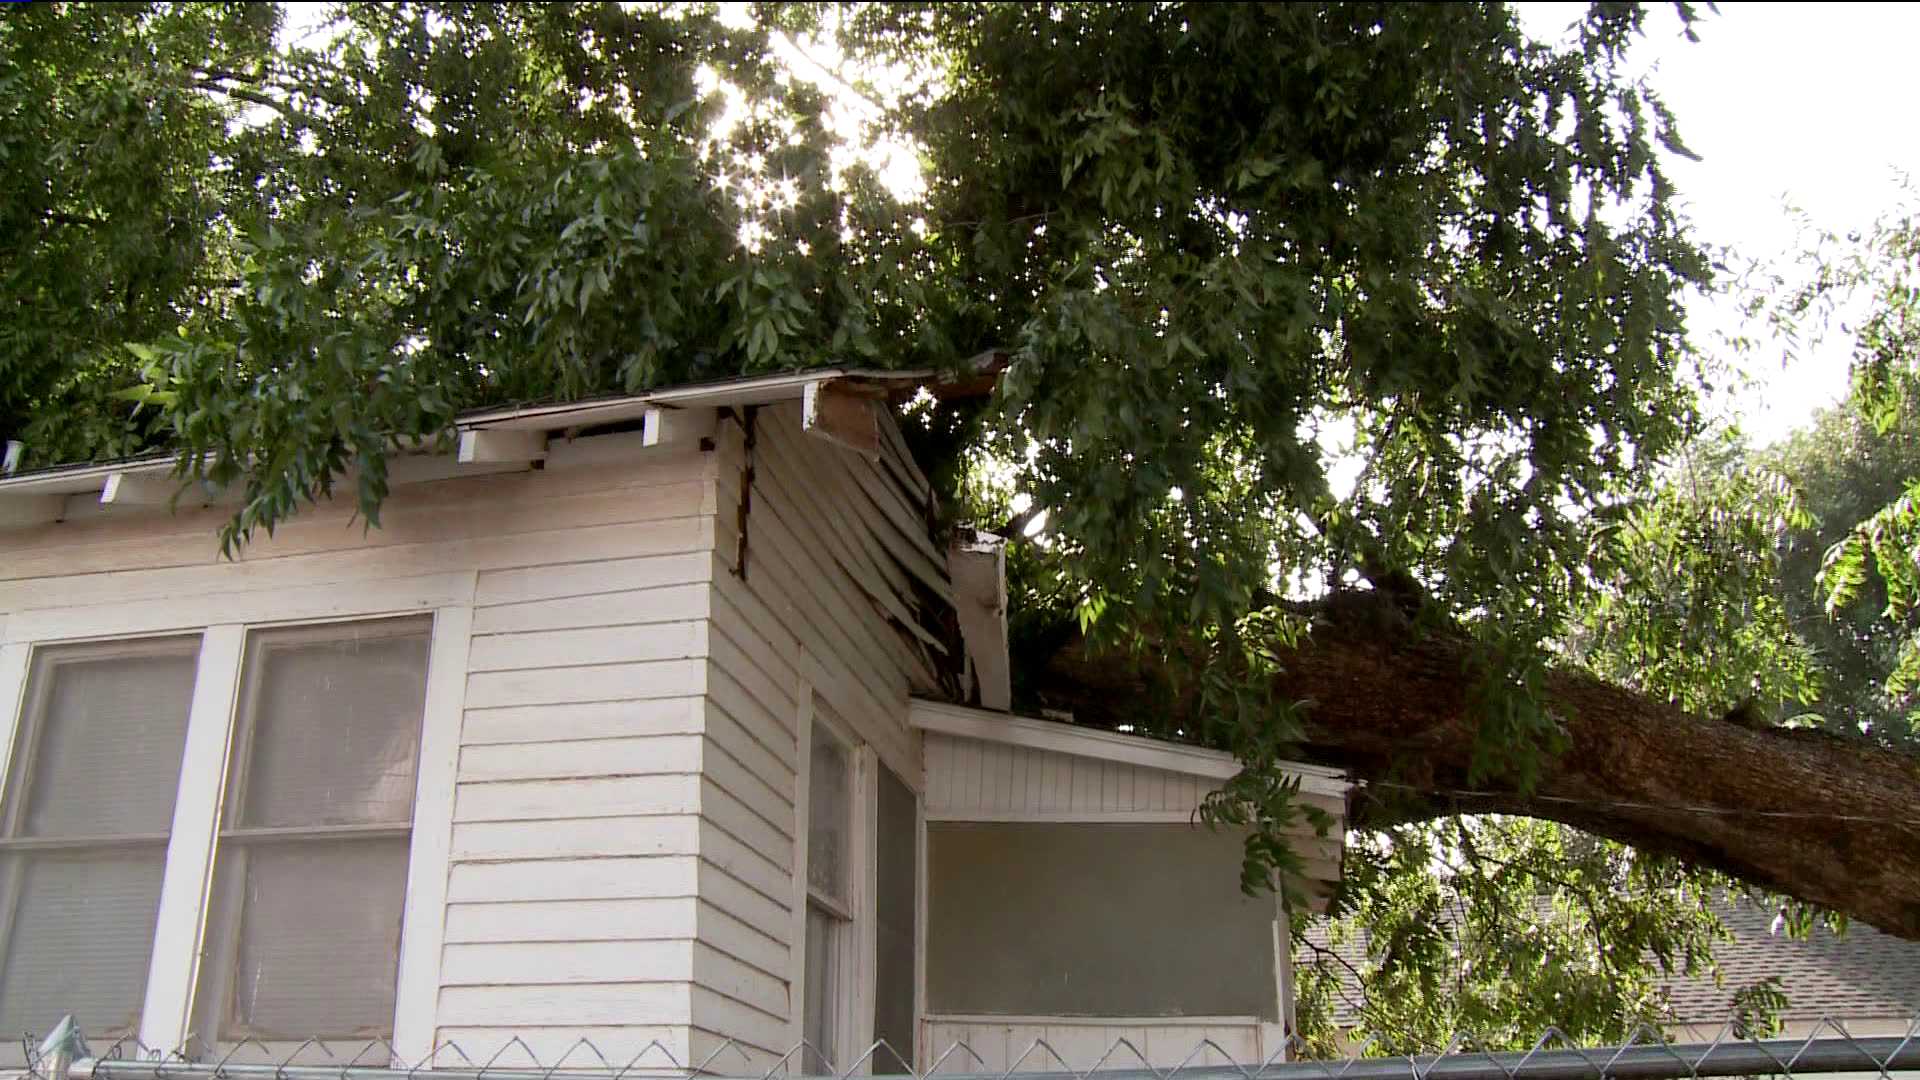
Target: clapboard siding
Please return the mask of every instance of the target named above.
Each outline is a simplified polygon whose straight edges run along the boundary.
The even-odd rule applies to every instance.
[[[596,857],[592,858],[459,863],[452,867],[449,882],[449,925],[469,914],[460,909],[463,904],[490,906],[503,903],[640,898],[650,899],[691,898],[695,896],[696,860],[692,855],[672,858]],[[560,918],[564,913],[555,908],[546,913]]]
[[[681,536],[596,561],[507,566],[479,575],[456,806],[441,997],[437,1019],[441,1038],[463,1037],[490,1054],[513,1039],[620,1025],[613,1044],[633,1043],[641,1025],[677,1056],[686,1051],[701,823],[696,813],[706,752],[704,704],[717,473],[712,454],[676,450],[657,466],[655,479],[623,485],[616,496],[638,512],[657,514]],[[645,455],[625,436],[613,436],[623,454]],[[624,471],[617,459],[578,473]]]
[[[359,530],[343,527],[336,531],[337,546],[291,555],[146,569],[122,569],[0,581],[0,608],[11,611],[173,598],[211,591],[228,592],[340,583],[441,572],[453,567],[488,571],[712,550],[715,519],[692,506],[680,508],[689,516],[636,520],[629,517],[632,508],[621,500],[595,500],[598,523],[570,525],[534,513],[501,524],[522,526],[517,532],[487,530],[479,521],[469,535],[448,531],[447,538],[388,545],[361,544]]]
[[[557,1069],[562,1077],[574,1070],[628,1071],[630,1075],[684,1075],[686,1028],[664,1024],[626,1022],[597,1026],[575,1024],[441,1028],[442,1044],[434,1063],[443,1068],[471,1068],[484,1063],[497,1052],[496,1068],[503,1071],[533,1069],[542,1073]],[[509,1040],[504,1047],[501,1042],[503,1036]]]
[[[704,906],[698,897],[702,861],[715,855],[701,807],[709,756],[730,800],[707,796],[737,839],[722,856],[743,880],[770,889],[773,860],[791,860],[792,734],[770,749],[739,724],[709,731],[708,672],[715,656],[710,629],[720,493],[717,454],[693,445],[643,448],[635,434],[554,442],[544,470],[510,469],[397,486],[370,530],[347,499],[308,508],[228,561],[217,550],[216,532],[230,505],[160,512],[86,509],[64,523],[0,533],[0,623],[11,640],[38,640],[453,607],[470,608],[462,722],[449,805],[439,807],[446,905],[435,920],[439,989],[428,1016],[432,1037],[482,1061],[518,1036],[551,1064],[583,1035],[625,1063],[651,1042],[684,1061],[691,1035],[695,943],[726,918],[730,961],[748,970],[782,969],[786,942],[751,938],[752,922],[779,902],[741,884]],[[707,967],[742,996],[763,993],[711,959]]]
[[[482,985],[443,987],[441,995],[442,1014],[463,1017],[465,1024],[511,1026],[586,1026],[643,1023],[686,1024],[690,1017],[690,994],[683,970],[657,980],[591,984],[557,984],[540,981],[540,972],[535,970],[525,980],[509,985]]]
[[[770,933],[768,928],[785,925],[786,910],[749,889],[742,887],[717,871],[709,871],[713,876],[702,874],[698,916],[702,941],[718,951],[776,975],[784,982],[791,955],[783,934]],[[734,912],[748,912],[743,917]]]
[[[739,419],[723,420],[716,438],[718,513],[708,641],[707,705],[710,748],[701,801],[704,831],[700,873],[699,946],[694,958],[693,1033],[695,1058],[733,1041],[721,1071],[767,1068],[799,1038],[794,931],[796,844],[804,841],[796,809],[803,693],[813,693],[891,768],[917,788],[922,774],[918,738],[905,724],[908,694],[929,684],[930,650],[901,626],[917,572],[938,577],[923,593],[944,589],[943,558],[926,534],[923,487],[916,490],[900,478],[917,475],[909,465],[886,466],[801,431],[797,404],[759,408],[750,457]]]
[[[446,945],[442,963],[441,986],[448,987],[494,984],[499,971],[512,968],[537,969],[546,984],[616,984],[649,978],[676,983],[691,966],[693,944],[684,940],[601,941],[550,940],[526,942],[453,943]]]
[[[689,897],[633,898],[610,900],[587,900],[570,898],[558,900],[471,902],[460,904],[450,912],[445,939],[448,945],[472,943],[507,944],[546,941],[614,941],[687,940],[693,937],[696,899]]]
[[[379,529],[366,529],[350,497],[309,507],[241,551],[240,560],[253,563],[341,550],[365,550],[438,542],[450,537],[500,535],[614,521],[649,521],[710,513],[709,475],[703,455],[678,450],[664,453],[642,452],[616,468],[595,470],[561,469],[450,479],[398,487],[382,511]],[[233,506],[219,505],[172,514],[104,511],[89,518],[8,531],[5,538],[11,557],[0,569],[0,579],[10,580],[124,570],[223,565],[216,534],[233,512]]]
[[[464,742],[465,747],[674,735],[698,735],[703,729],[706,705],[702,699],[672,698],[525,707],[468,708],[465,719]]]
[[[481,609],[476,614],[476,624],[490,607],[561,600],[570,601],[612,593],[647,590],[707,581],[711,564],[710,548],[684,553],[538,566],[522,569],[501,570],[487,575],[475,598]],[[564,611],[592,610],[592,606],[575,603],[553,605]],[[688,617],[706,614],[703,607]],[[498,617],[509,618],[511,613],[503,613]]]
[[[684,575],[685,584],[506,602],[476,609],[474,629],[476,635],[654,624],[677,624],[708,617],[710,590],[701,572],[711,562],[702,556],[690,561],[688,556],[664,556],[657,560],[634,560],[661,563],[660,570]],[[551,580],[525,583],[533,587],[556,587]],[[583,582],[570,587],[606,586],[604,578],[594,583]]]

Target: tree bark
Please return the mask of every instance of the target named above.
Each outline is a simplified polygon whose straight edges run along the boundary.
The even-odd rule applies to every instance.
[[[1359,785],[1350,806],[1355,825],[1382,824],[1382,806],[1402,819],[1458,812],[1500,812],[1554,820],[1652,852],[1668,854],[1845,913],[1890,934],[1920,940],[1920,758],[1811,731],[1751,728],[1720,718],[1703,718],[1577,671],[1556,670],[1545,683],[1545,696],[1569,739],[1566,750],[1545,760],[1533,788],[1467,782],[1478,720],[1472,707],[1472,643],[1452,633],[1415,634],[1390,618],[1354,618],[1356,604],[1319,610],[1314,630],[1285,661],[1274,688],[1281,699],[1304,703],[1302,759],[1346,769]],[[1154,699],[1155,666],[1131,655],[1096,654],[1076,640],[1035,673],[1031,688],[1049,705],[1071,709],[1080,723],[1139,722],[1138,703]],[[1414,793],[1416,800],[1368,798],[1381,789]]]

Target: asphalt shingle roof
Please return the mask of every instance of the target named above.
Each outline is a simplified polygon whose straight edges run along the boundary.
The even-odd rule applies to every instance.
[[[1734,990],[1776,975],[1789,1001],[1783,1019],[1854,1018],[1908,1018],[1920,1012],[1920,943],[1889,936],[1865,925],[1853,924],[1843,936],[1818,925],[1803,939],[1771,934],[1772,913],[1744,903],[1720,914],[1735,940],[1717,945],[1714,953],[1724,976],[1724,986],[1715,986],[1711,977],[1668,979],[1666,986],[1677,1020],[1690,1023],[1720,1023],[1731,1013]]]

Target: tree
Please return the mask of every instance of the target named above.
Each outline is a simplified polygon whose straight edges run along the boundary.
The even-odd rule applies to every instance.
[[[1620,73],[1649,16],[1637,5],[1597,4],[1564,47],[1529,41],[1505,6],[976,4],[767,6],[748,27],[686,5],[348,6],[324,36],[287,44],[240,7],[35,5],[0,21],[0,78],[44,88],[52,109],[0,114],[7,200],[6,249],[29,254],[3,294],[24,327],[66,258],[67,219],[91,221],[80,301],[139,297],[0,341],[8,420],[40,462],[172,448],[189,476],[243,491],[227,545],[286,518],[352,466],[360,505],[375,523],[394,441],[443,438],[461,408],[823,363],[942,365],[997,347],[1011,363],[985,408],[923,415],[914,429],[967,516],[1007,521],[1022,495],[1039,541],[1016,554],[1023,698],[1234,749],[1248,766],[1209,815],[1256,826],[1246,881],[1283,887],[1290,854],[1270,837],[1299,812],[1275,766],[1302,755],[1347,767],[1368,784],[1359,824],[1387,828],[1491,811],[1570,824],[1652,859],[1728,873],[1920,937],[1920,799],[1911,758],[1879,746],[1728,722],[1710,664],[1672,664],[1673,685],[1622,684],[1581,640],[1686,650],[1693,617],[1644,609],[1644,627],[1615,634],[1589,614],[1652,594],[1645,564],[1619,553],[1624,520],[1656,534],[1687,524],[1659,507],[1655,481],[1697,433],[1697,384],[1679,312],[1709,268],[1674,216],[1660,155],[1686,152],[1658,99]],[[865,97],[871,127],[919,147],[926,190],[900,201],[847,154],[823,80]],[[113,186],[123,144],[170,162],[183,193],[167,233]],[[836,75],[802,80],[774,57],[795,41]],[[1614,940],[1687,952],[1686,931],[1656,939],[1619,919]],[[57,148],[58,175],[19,161],[13,146]],[[1703,603],[1733,611],[1740,591],[1707,575]],[[135,253],[159,251],[174,277],[141,276]]]
[[[1895,746],[1913,747],[1920,740],[1919,703],[1899,672],[1905,646],[1920,630],[1920,612],[1894,603],[1884,580],[1875,574],[1858,581],[1840,603],[1817,585],[1829,553],[1856,536],[1903,496],[1920,473],[1920,417],[1905,403],[1895,421],[1882,430],[1855,403],[1822,413],[1807,430],[1796,433],[1764,454],[1800,494],[1810,521],[1788,533],[1780,558],[1778,591],[1796,637],[1804,643],[1818,671],[1818,694],[1800,706],[1783,709],[1779,721],[1803,718],[1833,730],[1865,735]]]

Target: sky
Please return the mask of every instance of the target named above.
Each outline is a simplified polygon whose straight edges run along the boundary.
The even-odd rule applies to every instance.
[[[1914,42],[1920,41],[1920,7],[1888,4],[1800,4],[1728,2],[1696,24],[1697,43],[1686,41],[1671,9],[1660,9],[1638,50],[1646,78],[1675,112],[1683,141],[1704,160],[1672,159],[1668,169],[1701,242],[1729,246],[1747,257],[1780,260],[1797,250],[1798,223],[1786,208],[1790,200],[1815,227],[1842,232],[1864,228],[1897,202],[1900,169],[1920,174],[1920,123],[1915,122]],[[1849,351],[1844,342],[1828,342],[1794,365],[1783,366],[1778,348],[1761,350],[1749,369],[1759,385],[1731,402],[1743,429],[1758,444],[1778,438],[1845,394]],[[1554,39],[1586,9],[1583,2],[1519,3],[1524,28],[1536,37]],[[1709,298],[1689,308],[1689,324],[1699,345],[1741,323],[1730,302]]]

